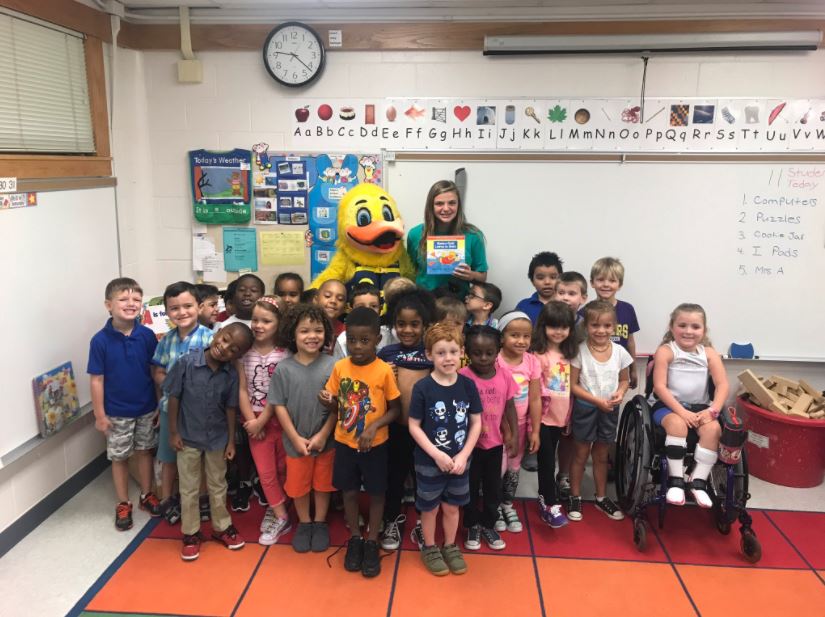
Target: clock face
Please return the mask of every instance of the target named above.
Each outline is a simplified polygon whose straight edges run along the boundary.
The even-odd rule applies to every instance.
[[[294,87],[306,85],[318,77],[324,65],[324,48],[318,35],[308,26],[295,22],[287,22],[277,27],[268,35],[263,48],[263,56],[266,69],[274,79],[285,86]]]

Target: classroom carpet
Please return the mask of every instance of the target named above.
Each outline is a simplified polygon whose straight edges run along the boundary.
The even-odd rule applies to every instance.
[[[749,565],[740,553],[738,525],[725,537],[716,530],[711,513],[694,507],[668,508],[664,529],[651,525],[646,552],[639,552],[633,544],[631,520],[613,521],[585,502],[583,520],[554,531],[541,522],[533,499],[516,503],[525,528],[520,534],[504,532],[505,550],[464,551],[468,573],[437,578],[426,571],[409,536],[410,522],[401,549],[382,558],[382,573],[371,580],[343,569],[344,550],[336,551],[349,537],[340,512],[330,514],[330,533],[333,546],[325,553],[296,554],[290,546],[292,532],[269,548],[255,543],[263,510],[256,502],[247,513],[232,513],[235,524],[248,543],[242,550],[230,551],[213,541],[203,543],[199,560],[184,563],[180,558],[180,528],[153,519],[74,607],[69,616],[97,617],[134,616],[247,617],[277,615],[391,616],[448,615],[510,615],[551,617],[603,615],[696,616],[764,615],[825,616],[825,513],[752,509],[753,525],[762,546],[762,560]],[[202,531],[208,536],[212,529],[204,522]]]

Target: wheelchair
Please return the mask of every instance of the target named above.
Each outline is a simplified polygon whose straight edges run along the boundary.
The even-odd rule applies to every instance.
[[[658,527],[663,528],[668,504],[666,500],[668,473],[664,442],[665,430],[654,423],[648,399],[652,390],[652,357],[647,367],[646,396],[637,395],[626,404],[620,419],[617,435],[615,474],[617,494],[620,507],[633,520],[633,541],[639,552],[647,548],[648,524],[647,507],[657,507]],[[723,535],[728,535],[735,521],[739,521],[740,549],[746,561],[756,564],[762,557],[761,545],[752,526],[752,519],[745,508],[749,497],[747,455],[744,446],[735,465],[717,461],[709,475],[707,491],[713,503],[712,512],[717,530]],[[697,431],[689,430],[685,469],[689,471],[693,468],[693,455],[698,439]],[[688,490],[686,497],[690,499]]]

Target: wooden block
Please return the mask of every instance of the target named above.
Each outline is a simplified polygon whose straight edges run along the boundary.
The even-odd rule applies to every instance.
[[[769,378],[775,383],[779,385],[784,385],[789,388],[798,389],[799,387],[798,382],[776,375],[773,375]]]
[[[762,407],[768,409],[774,402],[776,395],[759,381],[754,373],[748,369],[739,374],[738,378],[749,393],[755,398],[757,403]]]
[[[810,415],[815,414],[813,413],[818,413],[823,410],[825,410],[825,401],[821,402],[818,402],[809,408],[808,413]]]
[[[769,388],[773,388],[776,385],[772,380],[760,377],[759,378],[765,386],[765,387]]]
[[[801,390],[815,398],[820,398],[822,395],[821,391],[816,390],[809,384],[803,380],[799,380],[799,386]]]
[[[789,389],[784,396],[784,397],[793,403],[797,403],[796,402],[800,397],[799,395],[792,393]],[[806,396],[810,396],[808,395],[803,395]]]
[[[777,384],[774,388],[770,388],[780,396],[786,396],[788,391],[788,390],[787,386]]]
[[[767,408],[771,411],[782,414],[788,415],[790,408],[787,404],[781,403],[777,401],[771,403]]]
[[[807,412],[809,407],[813,400],[813,397],[807,394],[801,394],[798,398],[793,407],[791,408],[789,413],[793,415],[800,415],[807,416]]]
[[[825,418],[825,410],[821,410],[814,413],[809,414],[810,419],[820,419]]]

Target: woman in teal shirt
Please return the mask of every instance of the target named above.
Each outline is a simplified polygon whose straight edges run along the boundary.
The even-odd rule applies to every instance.
[[[462,300],[469,291],[471,283],[486,282],[488,267],[483,233],[478,228],[466,221],[458,188],[454,182],[444,180],[434,183],[428,194],[425,207],[424,223],[416,226],[409,231],[407,239],[407,251],[417,270],[416,283],[423,288],[430,289],[444,288]],[[447,235],[465,235],[465,259],[456,269],[453,275],[432,275],[427,273],[426,260],[426,240],[428,236],[444,236]]]

